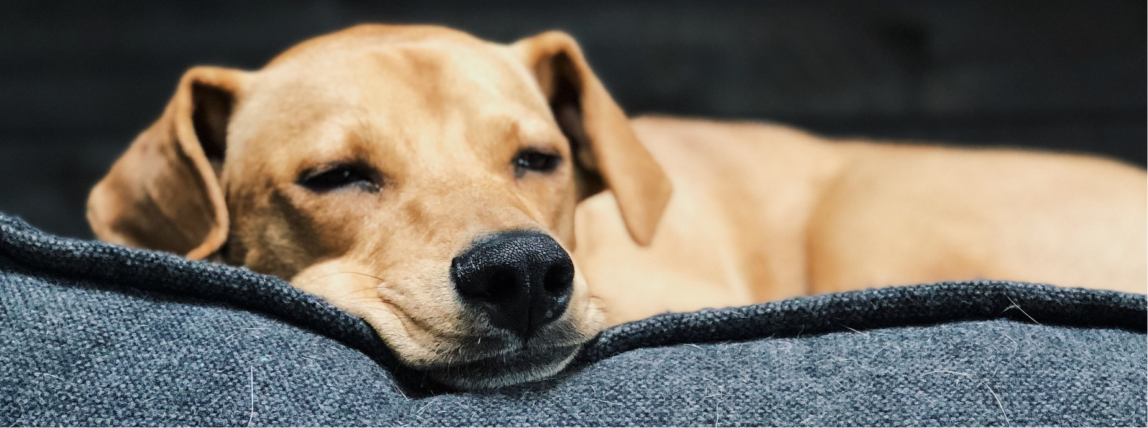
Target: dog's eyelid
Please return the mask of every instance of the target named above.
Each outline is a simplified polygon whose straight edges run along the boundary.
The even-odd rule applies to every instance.
[[[557,169],[562,163],[564,159],[561,153],[555,149],[528,147],[519,150],[512,161],[516,176],[520,178],[524,176],[526,172],[550,173]]]
[[[383,180],[381,174],[370,166],[357,162],[336,162],[305,169],[298,177],[295,183],[317,193],[324,193],[354,186],[362,190],[373,193],[379,191],[383,185]]]
[[[523,147],[519,149],[518,154],[520,155],[524,153],[536,153],[553,156],[562,157],[562,152],[557,147],[547,144],[531,144]]]

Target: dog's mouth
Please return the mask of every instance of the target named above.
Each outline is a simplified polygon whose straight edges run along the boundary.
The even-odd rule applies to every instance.
[[[526,340],[498,329],[485,330],[491,335],[460,337],[439,337],[438,352],[431,358],[424,358],[419,361],[407,361],[408,365],[442,384],[461,389],[487,389],[540,380],[560,372],[592,336],[578,331],[571,317],[565,317]]]
[[[443,385],[464,390],[489,389],[539,380],[560,372],[598,331],[596,324],[584,325],[587,319],[569,313],[525,339],[507,330],[492,326],[485,318],[465,311],[453,314],[448,324],[454,327],[446,331],[438,324],[412,318],[409,313],[391,305],[388,310],[356,311],[371,324],[405,366]]]
[[[539,380],[553,375],[561,371],[574,357],[583,344],[579,343],[570,345],[522,347],[495,355],[473,358],[461,358],[457,361],[430,365],[420,370],[432,379],[449,386],[466,390],[495,388]]]

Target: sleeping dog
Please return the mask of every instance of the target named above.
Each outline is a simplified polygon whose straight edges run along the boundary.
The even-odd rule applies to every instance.
[[[139,136],[90,194],[87,216],[97,236],[105,241],[238,265],[281,278],[367,320],[405,364],[456,388],[489,388],[537,379],[559,372],[582,345],[604,327],[667,312],[742,305],[804,295],[892,285],[979,278],[1014,280],[1145,292],[1147,177],[1143,170],[1106,160],[1070,155],[829,140],[783,126],[661,118],[628,119],[588,66],[576,42],[554,31],[503,46],[440,27],[368,25],[313,39],[288,50],[257,72],[200,66],[187,71],[161,117]]]

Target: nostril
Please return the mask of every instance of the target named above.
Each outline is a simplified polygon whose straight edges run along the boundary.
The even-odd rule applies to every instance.
[[[475,271],[462,275],[455,275],[454,281],[459,294],[469,298],[487,301],[495,301],[513,298],[516,287],[515,283],[517,275],[512,270],[495,268]]]
[[[560,262],[554,264],[545,274],[543,285],[543,290],[547,293],[559,297],[570,293],[571,291],[574,274],[574,270],[572,264],[567,260],[562,260],[566,263]]]
[[[517,288],[517,276],[514,272],[504,269],[499,269],[493,271],[486,279],[483,294],[477,297],[485,298],[496,301],[507,300],[513,298]]]

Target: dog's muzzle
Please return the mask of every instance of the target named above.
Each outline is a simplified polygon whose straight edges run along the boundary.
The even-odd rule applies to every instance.
[[[546,234],[534,231],[508,231],[485,236],[479,239],[453,259],[450,272],[452,281],[464,305],[488,318],[493,327],[507,330],[525,343],[541,328],[561,317],[570,303],[574,273],[574,266],[568,254],[556,241]]]

